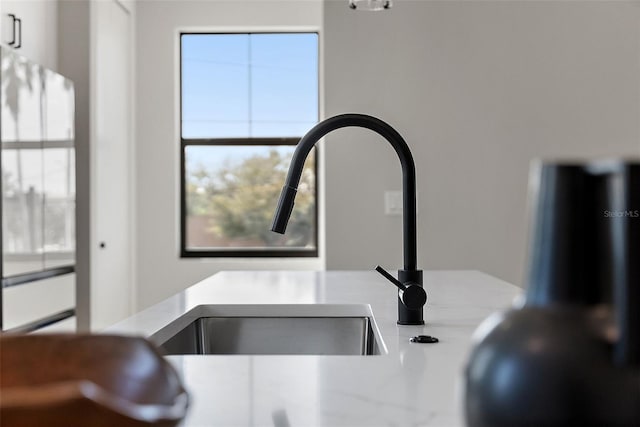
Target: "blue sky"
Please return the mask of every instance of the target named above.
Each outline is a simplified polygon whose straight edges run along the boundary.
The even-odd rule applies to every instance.
[[[318,40],[316,34],[298,34],[187,34],[182,36],[182,130],[184,138],[258,137],[302,136],[318,120]]]
[[[292,33],[293,34],[182,34],[182,130],[184,138],[265,137],[301,137],[318,121],[318,34]],[[187,166],[189,170],[201,163],[212,169],[221,166],[226,159],[236,162],[250,154],[247,148],[219,147],[191,147],[187,154]],[[268,147],[255,147],[254,152],[268,152]],[[292,147],[280,147],[281,152],[293,152]]]

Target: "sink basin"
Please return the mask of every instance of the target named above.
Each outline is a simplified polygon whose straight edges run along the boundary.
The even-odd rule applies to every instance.
[[[369,305],[202,305],[195,308],[153,335],[151,339],[168,355],[210,355],[214,354],[259,355],[378,355],[385,351]]]

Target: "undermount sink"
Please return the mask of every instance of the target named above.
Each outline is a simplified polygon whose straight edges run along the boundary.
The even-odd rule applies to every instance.
[[[168,355],[353,355],[377,355],[386,352],[369,306],[361,305],[308,304],[304,305],[203,305],[196,307],[150,337]]]

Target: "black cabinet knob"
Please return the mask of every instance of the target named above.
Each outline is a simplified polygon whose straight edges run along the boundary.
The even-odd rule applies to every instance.
[[[17,19],[15,15],[13,14],[8,14],[8,15],[12,20],[12,40],[6,44],[10,45],[8,46],[14,46],[16,43],[16,21]]]
[[[15,39],[15,25],[17,22],[18,26],[18,38],[17,43],[14,47],[18,49],[22,47],[22,22],[20,18],[15,18],[14,23],[14,41]]]

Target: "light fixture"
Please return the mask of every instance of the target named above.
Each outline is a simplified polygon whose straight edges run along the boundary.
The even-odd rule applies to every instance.
[[[349,0],[349,7],[354,10],[377,11],[390,9],[392,6],[392,0]]]

